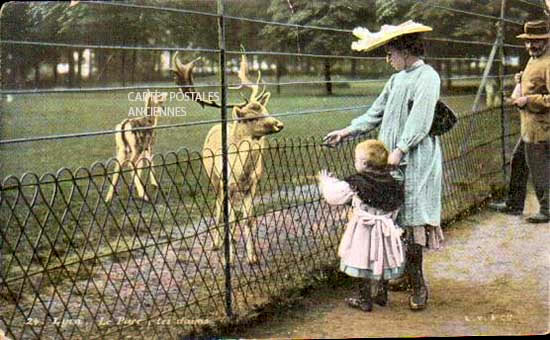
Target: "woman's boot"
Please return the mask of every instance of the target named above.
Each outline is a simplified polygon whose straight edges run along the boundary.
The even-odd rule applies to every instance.
[[[422,268],[423,256],[422,250],[423,252],[422,246],[414,244],[409,247],[409,254],[408,259],[410,262],[410,269],[412,289],[413,290],[412,294],[409,298],[409,306],[411,310],[421,310],[425,308],[427,304],[428,296],[428,291],[424,280]]]
[[[365,279],[365,282],[361,286],[359,291],[361,296],[358,298],[346,298],[346,302],[350,307],[362,310],[363,311],[368,312],[372,311],[372,305],[371,288],[369,279]]]

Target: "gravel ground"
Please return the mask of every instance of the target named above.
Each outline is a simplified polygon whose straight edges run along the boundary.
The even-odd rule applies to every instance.
[[[445,230],[446,241],[443,248],[437,251],[427,251],[425,259],[425,270],[430,289],[430,297],[428,309],[418,312],[409,311],[407,303],[408,292],[391,292],[389,306],[383,307],[375,306],[373,312],[365,313],[348,308],[343,301],[344,297],[355,294],[357,288],[350,284],[344,284],[340,287],[329,287],[316,290],[288,309],[275,312],[254,325],[235,330],[234,334],[223,335],[248,338],[329,338],[369,337],[434,336],[505,335],[548,334],[550,322],[549,305],[550,252],[548,247],[550,236],[548,224],[527,224],[523,217],[506,215],[484,210],[478,213],[455,224]],[[524,215],[533,214],[539,208],[534,195],[530,193]]]

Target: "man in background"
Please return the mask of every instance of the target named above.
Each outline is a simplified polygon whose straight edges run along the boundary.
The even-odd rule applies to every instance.
[[[508,195],[506,202],[489,204],[490,208],[512,215],[519,215],[523,213],[528,175],[531,174],[536,194],[540,207],[538,213],[527,218],[528,223],[547,223],[550,219],[550,199],[549,195],[550,181],[550,50],[549,46],[550,34],[547,20],[537,20],[524,23],[524,33],[516,37],[523,39],[530,58],[519,80],[520,88],[519,95],[512,102],[519,108],[521,119],[521,136],[513,152],[511,163],[511,176]]]

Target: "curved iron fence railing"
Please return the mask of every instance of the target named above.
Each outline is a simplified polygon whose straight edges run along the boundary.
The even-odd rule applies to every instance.
[[[151,203],[138,200],[134,187],[134,172],[124,169],[115,196],[110,204],[104,201],[116,159],[72,171],[66,168],[40,176],[32,173],[4,178],[0,188],[0,231],[1,253],[0,318],[3,328],[16,338],[52,336],[102,338],[106,336],[138,333],[165,334],[175,337],[186,330],[226,320],[224,300],[231,295],[233,315],[244,315],[291,287],[305,284],[314,272],[334,263],[338,240],[345,222],[347,207],[330,207],[320,199],[315,176],[322,169],[329,169],[341,178],[353,171],[353,150],[356,140],[351,140],[334,149],[323,147],[318,139],[312,138],[272,139],[262,151],[265,167],[253,205],[253,212],[248,221],[238,214],[229,223],[235,231],[235,262],[231,269],[231,291],[225,288],[224,250],[213,250],[213,235],[219,226],[214,219],[216,193],[203,164],[204,159],[216,156],[212,152],[198,153],[185,150],[158,155],[144,168],[143,180],[154,167],[159,187],[146,186]],[[486,199],[504,183],[502,149],[510,150],[516,131],[507,126],[507,136],[494,126],[501,120],[501,110],[487,110],[462,117],[451,133],[442,137],[445,155],[444,174],[444,220],[448,222]],[[254,227],[253,238],[259,264],[252,265],[247,262],[243,227],[249,221]],[[461,144],[468,133],[470,137],[463,153]],[[477,131],[468,131],[473,119]],[[237,163],[241,161],[239,153],[234,153]],[[508,107],[506,115],[514,110]]]

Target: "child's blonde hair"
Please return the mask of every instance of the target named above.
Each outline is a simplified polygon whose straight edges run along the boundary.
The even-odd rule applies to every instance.
[[[356,146],[355,151],[356,155],[360,153],[364,154],[366,157],[366,164],[365,164],[368,168],[379,169],[383,169],[387,167],[389,152],[384,143],[378,140],[374,139],[370,139],[360,143]]]

